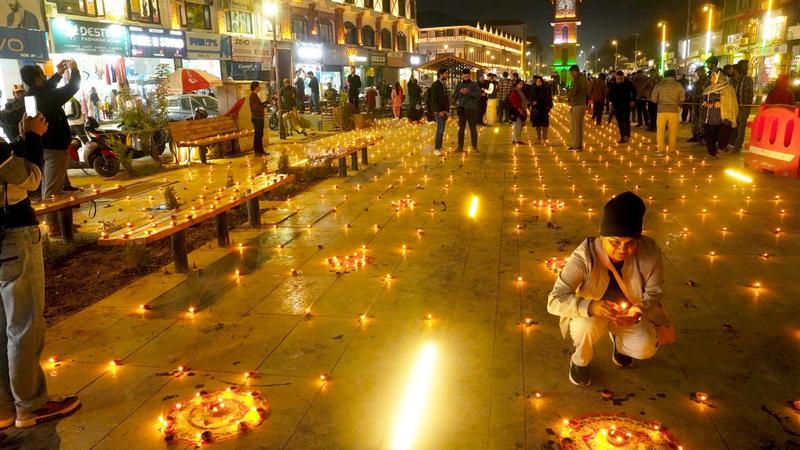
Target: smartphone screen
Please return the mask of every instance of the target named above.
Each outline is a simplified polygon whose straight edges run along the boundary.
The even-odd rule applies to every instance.
[[[24,96],[25,108],[25,112],[27,116],[31,117],[35,117],[38,113],[37,108],[36,98],[32,96]]]

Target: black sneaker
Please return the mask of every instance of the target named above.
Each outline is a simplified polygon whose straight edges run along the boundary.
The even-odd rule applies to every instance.
[[[693,136],[686,141],[691,143],[695,142],[698,142],[699,140],[700,139],[696,136]]]
[[[577,386],[589,386],[591,383],[591,377],[590,366],[581,367],[576,365],[570,361],[570,366],[569,379],[571,383]]]
[[[613,348],[612,357],[612,362],[619,367],[630,367],[633,362],[633,358],[629,356],[623,354],[617,351],[615,336],[611,333],[609,333],[612,343],[612,350]]]

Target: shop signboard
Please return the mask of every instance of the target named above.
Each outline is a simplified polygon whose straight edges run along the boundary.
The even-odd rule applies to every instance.
[[[270,46],[269,40],[246,37],[230,36],[231,46],[231,60],[239,62],[257,62],[268,63],[271,57]]]
[[[385,53],[370,53],[368,58],[368,62],[369,66],[378,67],[387,66],[387,57]]]
[[[170,30],[159,28],[147,28],[128,26],[131,51],[131,56],[137,57],[160,58],[182,58],[186,56],[186,45],[183,32],[179,30]]]
[[[265,72],[270,70],[268,65],[255,62],[231,62],[231,77],[236,80],[258,79],[260,72]]]
[[[221,56],[221,49],[222,47],[221,36],[217,34],[196,32],[186,32],[186,54],[188,59],[223,59]]]
[[[75,53],[91,55],[113,55],[128,56],[128,28],[114,23],[93,22],[68,19],[61,17],[50,19],[50,29],[54,53]]]
[[[13,28],[0,27],[0,59],[20,59],[40,61],[44,61],[48,59],[47,44],[45,33],[41,31]]]

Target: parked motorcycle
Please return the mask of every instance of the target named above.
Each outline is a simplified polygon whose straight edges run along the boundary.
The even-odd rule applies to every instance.
[[[97,121],[91,116],[81,130],[77,130],[68,148],[68,167],[74,169],[81,169],[85,171],[88,167],[94,170],[102,177],[113,177],[120,171],[120,161],[109,145],[105,132],[99,129]]]
[[[278,110],[275,102],[271,102],[268,107],[269,111],[269,128],[274,131],[274,130],[278,130],[279,126]]]

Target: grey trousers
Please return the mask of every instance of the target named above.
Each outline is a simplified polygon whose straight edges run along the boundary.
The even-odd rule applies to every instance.
[[[68,160],[68,154],[66,150],[62,150],[44,149],[44,168],[42,176],[41,189],[43,202],[53,196],[58,196],[62,194],[67,172]],[[45,216],[45,220],[49,226],[57,225],[57,213],[50,213]]]
[[[577,148],[582,148],[583,146],[584,125],[586,105],[570,106],[570,119],[571,143],[570,147]]]
[[[750,113],[750,107],[744,106],[740,106],[739,109],[737,119],[736,135],[732,143],[735,152],[741,151],[744,142],[747,123]]]
[[[40,230],[35,226],[6,230],[2,243],[0,254],[0,296],[3,304],[0,310],[0,336],[4,349],[0,354],[0,418],[12,417],[16,414],[30,413],[44,406],[48,399],[45,377],[40,364],[40,358],[44,347],[46,326],[43,315],[44,303],[44,267]]]

